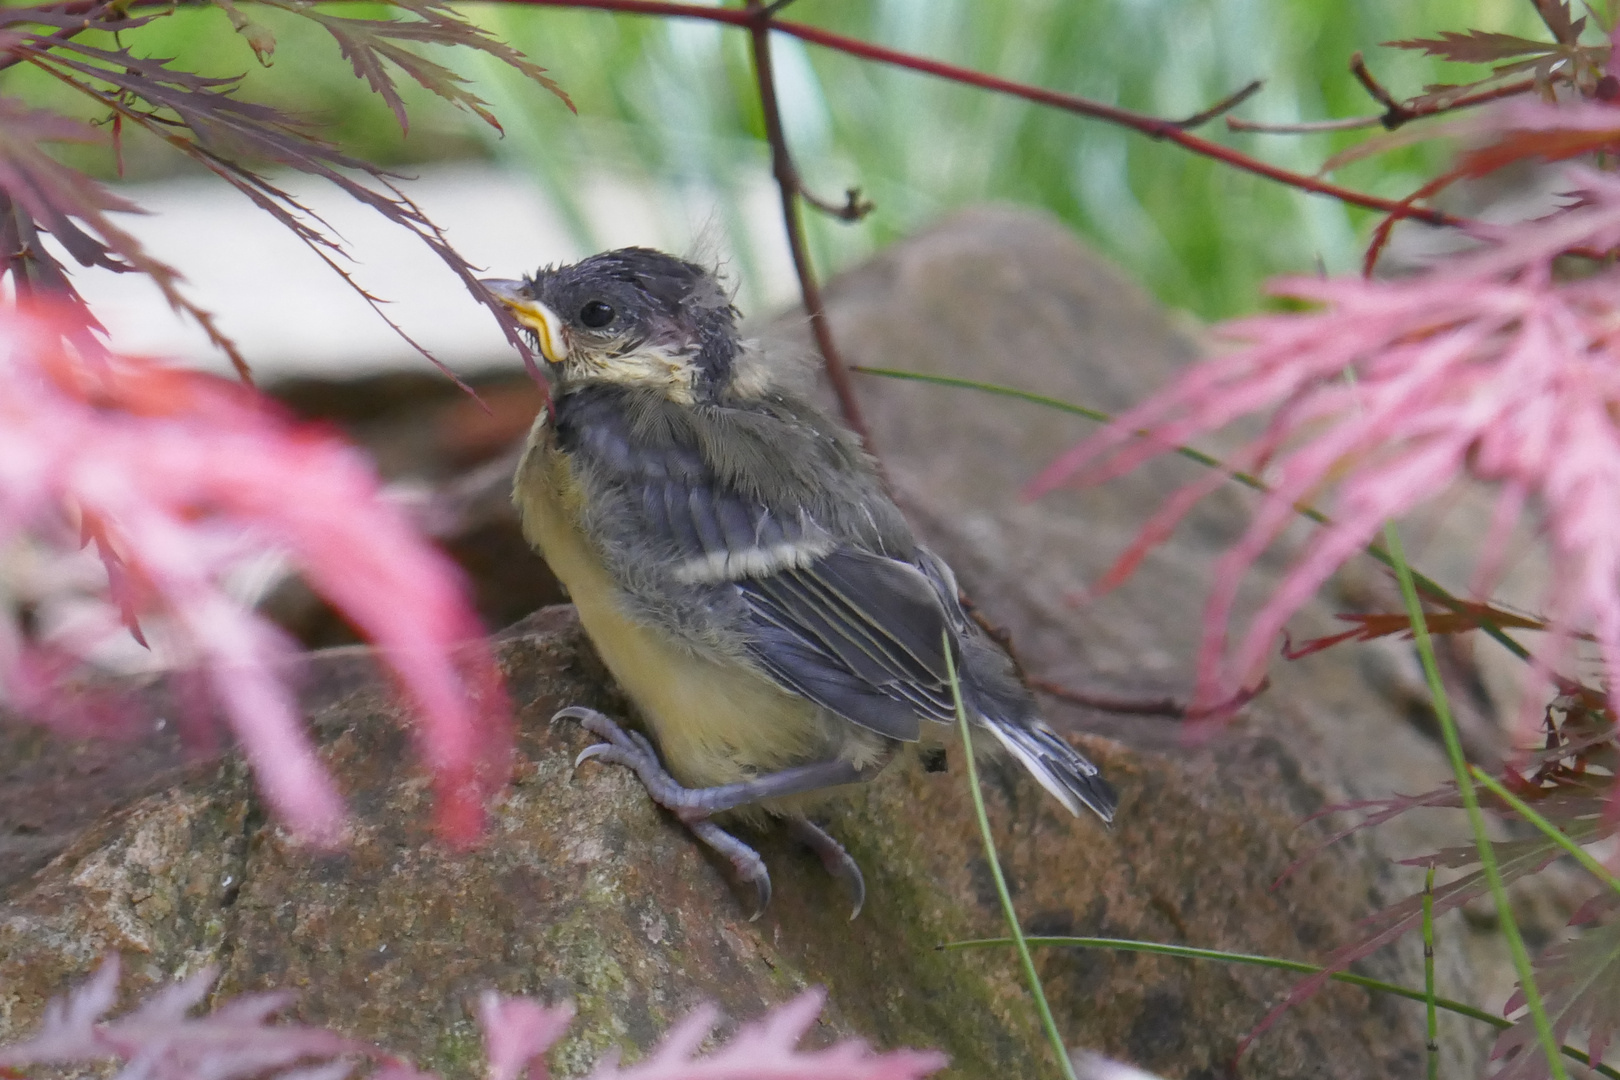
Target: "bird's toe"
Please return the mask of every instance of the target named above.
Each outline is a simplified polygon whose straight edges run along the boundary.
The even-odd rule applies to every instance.
[[[688,822],[689,828],[695,836],[729,861],[739,879],[754,886],[756,894],[756,907],[749,921],[755,921],[763,914],[772,896],[772,888],[769,872],[761,856],[754,849],[723,829],[709,821]]]
[[[808,819],[801,817],[790,819],[789,826],[794,836],[817,854],[828,873],[844,882],[853,902],[850,920],[854,920],[862,910],[866,895],[864,877],[857,862],[834,837]]]

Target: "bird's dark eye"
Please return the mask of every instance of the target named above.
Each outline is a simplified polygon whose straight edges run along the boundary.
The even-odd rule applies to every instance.
[[[591,328],[600,328],[609,324],[614,318],[616,313],[613,307],[601,301],[594,300],[584,304],[579,313],[579,321],[585,326]]]

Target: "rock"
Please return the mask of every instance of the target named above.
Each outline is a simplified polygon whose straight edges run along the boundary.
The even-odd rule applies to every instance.
[[[641,1052],[693,1003],[708,998],[746,1019],[813,982],[830,989],[822,1034],[948,1050],[954,1077],[1054,1074],[1014,958],[1006,949],[938,952],[937,944],[1004,933],[956,748],[938,774],[910,755],[826,816],[866,871],[871,899],[857,921],[817,861],[776,834],[758,838],[777,885],[771,909],[753,924],[723,871],[617,767],[569,765],[586,737],[546,719],[564,703],[624,710],[566,609],[547,609],[504,634],[500,656],[521,706],[520,767],[485,846],[465,855],[444,851],[429,835],[425,779],[410,759],[402,717],[359,647],[313,654],[305,707],[356,812],[351,847],[335,857],[297,849],[264,817],[237,763],[195,764],[175,787],[126,787],[109,817],[82,816],[0,881],[0,1041],[26,1031],[50,996],[110,947],[133,955],[137,982],[219,963],[224,994],[281,985],[301,992],[298,1015],[374,1040],[460,1078],[479,1065],[467,997],[482,987],[576,1000],[582,1013],[553,1063],[572,1076],[611,1044]],[[1111,716],[1050,702],[1052,719],[1085,745],[1123,794],[1115,829],[1072,818],[1016,768],[986,762],[986,798],[1015,904],[1032,932],[1128,937],[1309,959],[1353,938],[1357,920],[1404,888],[1381,851],[1387,832],[1320,853],[1275,888],[1279,874],[1323,837],[1303,817],[1340,798],[1430,786],[1444,775],[1438,752],[1364,676],[1351,652],[1278,667],[1273,688],[1218,740],[1190,747],[1168,720]],[[1155,696],[1184,692],[1210,560],[1242,527],[1241,498],[1219,492],[1123,590],[1078,609],[1064,599],[1093,580],[1171,487],[1197,473],[1167,461],[1110,486],[1021,505],[1017,488],[1086,425],[1049,410],[960,391],[862,377],[860,387],[880,451],[910,514],[1034,673],[1084,688]],[[990,208],[960,215],[828,285],[833,330],[852,362],[959,374],[1118,409],[1197,355],[1198,344],[1047,217]],[[1068,1042],[1177,1078],[1225,1075],[1240,1040],[1294,982],[1262,969],[1092,951],[1037,954],[1059,1027]],[[1385,1076],[1421,1068],[1421,1007],[1338,985],[1291,1010],[1242,1060],[1244,1077]],[[1469,998],[1476,969],[1455,942],[1469,932],[1455,918],[1442,924],[1442,991]],[[1448,1071],[1478,1072],[1482,1032],[1449,1021],[1442,1028]],[[1417,947],[1413,941],[1358,966],[1363,973],[1421,986]],[[1321,606],[1303,624],[1328,625]]]
[[[306,709],[356,814],[348,849],[333,856],[300,849],[263,816],[238,762],[195,768],[184,784],[140,799],[89,829],[39,873],[9,885],[0,914],[0,1041],[28,1030],[47,998],[113,948],[129,956],[136,988],[213,963],[223,968],[220,994],[285,986],[301,993],[295,1015],[377,1041],[452,1076],[470,1076],[479,1048],[466,1003],[483,986],[577,1002],[581,1015],[554,1061],[572,1075],[613,1044],[644,1051],[675,1018],[705,998],[744,1018],[814,982],[830,988],[825,1033],[947,1049],[958,1076],[1046,1075],[1046,1051],[1012,956],[1004,950],[939,953],[938,943],[999,935],[1004,928],[974,827],[959,752],[935,775],[911,759],[832,814],[829,824],[866,868],[871,900],[853,924],[842,891],[811,856],[773,835],[762,839],[778,892],[765,918],[750,924],[721,867],[648,802],[635,780],[618,768],[569,766],[586,737],[546,719],[568,702],[619,709],[568,608],[548,608],[506,637],[500,659],[522,708],[520,767],[485,846],[465,855],[446,851],[431,838],[424,779],[410,759],[404,720],[362,648],[333,649],[312,659]],[[1193,762],[1133,754],[1106,740],[1087,744],[1126,794],[1116,831],[1070,817],[1021,774],[991,765],[987,787],[1009,884],[1032,930],[1177,939],[1195,936],[1290,955],[1345,934],[1352,911],[1324,904],[1356,871],[1330,855],[1274,894],[1252,886],[1294,857],[1294,808],[1270,795],[1290,770],[1274,747],[1256,742]],[[1087,952],[1044,954],[1041,962],[1061,1025],[1071,1038],[1178,1076],[1219,1071],[1240,1035],[1288,980],[1272,973]],[[1400,1016],[1370,1008],[1364,992],[1341,987],[1301,1007],[1251,1055],[1247,1075],[1305,1075],[1328,1054],[1354,1054],[1366,1067],[1334,1068],[1334,1075],[1380,1074],[1409,1061]]]

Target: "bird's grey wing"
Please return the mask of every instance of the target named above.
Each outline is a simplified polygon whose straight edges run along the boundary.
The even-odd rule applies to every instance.
[[[728,612],[751,659],[774,681],[857,724],[896,739],[916,740],[922,717],[946,722],[954,718],[945,653],[946,630],[955,630],[954,591],[945,599],[937,566],[907,538],[895,541],[895,558],[799,508],[786,509],[725,482],[700,453],[676,440],[649,450],[620,409],[575,393],[566,423],[559,423],[559,439],[579,459],[587,462],[596,490],[591,500],[601,542],[622,582],[644,582],[661,597],[672,591],[718,601],[702,604],[707,612]]]
[[[830,536],[808,519],[775,513],[756,500],[697,479],[663,477],[641,486],[646,525],[679,556],[672,574],[687,585],[735,590],[748,623],[743,632],[748,654],[774,681],[859,725],[897,739],[916,740],[922,717],[947,722],[955,718],[945,654],[946,629],[954,629],[934,577],[909,562],[868,551]]]
[[[757,623],[748,648],[751,654],[777,681],[859,725],[908,742],[919,737],[920,717],[948,723],[955,716],[946,657],[947,615],[930,580],[910,563],[850,547],[840,547],[806,565],[735,581]],[[954,633],[950,638],[954,662],[960,663]]]

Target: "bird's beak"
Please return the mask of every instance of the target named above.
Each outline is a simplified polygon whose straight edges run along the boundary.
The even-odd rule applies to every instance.
[[[557,366],[567,359],[568,349],[561,319],[545,304],[527,295],[524,282],[504,279],[481,279],[481,283],[498,300],[511,311],[518,322],[535,333],[542,353],[549,363]]]

